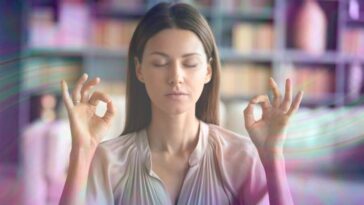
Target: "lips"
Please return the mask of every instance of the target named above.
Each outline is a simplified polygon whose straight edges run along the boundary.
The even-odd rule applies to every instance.
[[[176,96],[183,95],[187,95],[187,93],[183,92],[172,92],[165,95],[170,96],[174,95]]]
[[[176,91],[178,92],[171,92],[167,94],[166,95],[167,98],[174,101],[179,101],[184,100],[186,99],[188,94],[184,92]]]

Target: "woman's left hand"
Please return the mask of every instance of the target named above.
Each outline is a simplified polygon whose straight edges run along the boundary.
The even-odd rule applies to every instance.
[[[256,147],[260,155],[274,155],[274,153],[283,153],[283,144],[286,138],[286,129],[290,118],[294,112],[298,110],[300,104],[303,96],[303,91],[300,91],[296,96],[292,103],[292,87],[290,78],[286,80],[285,89],[285,94],[283,100],[276,83],[271,77],[269,83],[274,95],[273,103],[271,103],[267,95],[259,95],[251,99],[247,107],[244,111],[245,125],[249,135]],[[256,121],[253,114],[253,108],[254,104],[260,104],[262,108],[262,118]]]

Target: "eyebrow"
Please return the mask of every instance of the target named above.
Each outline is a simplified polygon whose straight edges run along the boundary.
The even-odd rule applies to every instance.
[[[168,55],[162,52],[155,51],[150,54],[151,55],[159,55],[163,56],[167,58],[170,57]],[[190,56],[196,55],[203,56],[199,53],[187,53],[181,56],[184,57],[184,58]]]

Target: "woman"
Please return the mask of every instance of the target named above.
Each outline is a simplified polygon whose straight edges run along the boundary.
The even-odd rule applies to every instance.
[[[246,128],[250,137],[239,136],[218,126],[219,73],[220,63],[213,35],[205,19],[192,7],[186,4],[176,4],[160,3],[147,12],[137,27],[130,44],[128,60],[126,125],[121,137],[98,144],[108,128],[115,113],[114,105],[108,96],[100,92],[95,92],[89,97],[89,90],[100,82],[99,78],[87,81],[87,75],[83,75],[77,83],[72,95],[73,100],[69,95],[66,82],[62,81],[63,98],[68,111],[73,140],[69,172],[60,204],[202,204],[293,204],[286,177],[283,155],[283,142],[285,138],[285,131],[289,118],[298,109],[303,93],[299,92],[292,103],[292,90],[290,80],[286,81],[285,94],[283,99],[274,80],[270,78],[270,84],[275,97],[271,105],[266,95],[260,95],[252,98],[244,112]],[[95,107],[99,101],[107,102],[107,112],[103,117],[95,116]],[[264,109],[262,119],[255,121],[253,117],[253,107],[257,103]]]

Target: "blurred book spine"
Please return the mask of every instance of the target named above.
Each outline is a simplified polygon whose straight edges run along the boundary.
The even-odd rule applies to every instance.
[[[26,91],[45,92],[60,92],[60,82],[62,79],[67,81],[70,87],[76,81],[81,72],[81,63],[77,60],[57,58],[48,58],[36,57],[25,60],[22,72],[22,79],[23,83],[22,86],[22,90]]]
[[[321,100],[333,95],[335,91],[335,71],[331,68],[319,65],[295,65],[289,64],[284,68],[286,72],[286,77],[290,78],[294,87],[293,94],[301,90],[305,91],[305,96],[309,99],[317,100]]]
[[[271,52],[273,48],[274,34],[274,28],[271,24],[267,23],[260,24],[244,23],[243,22],[235,25],[232,32],[232,37],[233,35],[232,41],[233,49],[240,53],[244,53],[259,52],[267,53]]]
[[[69,2],[65,1],[60,4],[58,22],[53,17],[55,16],[53,8],[41,7],[33,9],[30,13],[29,22],[29,28],[30,34],[28,43],[28,47],[33,48],[44,47],[59,48],[57,47],[77,48],[84,47],[87,43],[88,36],[87,36],[89,24],[89,10],[87,5],[81,2]]]
[[[272,10],[273,5],[273,1],[271,0],[240,0],[239,2],[240,6],[240,10],[247,12],[255,12],[257,13],[262,12],[266,12]]]
[[[364,29],[362,28],[348,28],[344,31],[343,40],[343,52],[351,55],[357,55],[364,56],[362,55],[364,52]]]
[[[269,66],[256,64],[235,64],[231,63],[223,65],[221,79],[222,77],[221,84],[221,94],[226,97],[242,96],[249,97],[253,95],[262,94],[268,91],[268,81],[271,74],[271,69]]]
[[[97,48],[102,48],[114,50],[123,49],[127,49],[133,33],[135,29],[137,24],[137,20],[125,20],[103,19],[98,19],[93,22],[92,31],[92,45]]]

